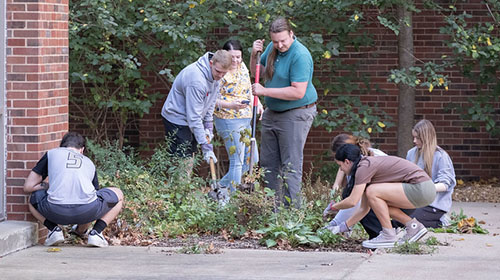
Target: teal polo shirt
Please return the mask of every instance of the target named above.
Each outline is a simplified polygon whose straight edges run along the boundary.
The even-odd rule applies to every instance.
[[[270,88],[281,88],[291,86],[291,82],[308,82],[307,88],[304,97],[298,100],[284,100],[265,96],[265,103],[267,107],[274,111],[280,112],[304,106],[317,101],[317,91],[312,83],[312,79],[314,68],[312,57],[306,47],[296,39],[285,53],[278,52],[274,65],[274,71],[272,80],[265,82],[265,87]],[[271,41],[261,57],[261,64],[266,67],[267,58],[270,52],[275,50]]]

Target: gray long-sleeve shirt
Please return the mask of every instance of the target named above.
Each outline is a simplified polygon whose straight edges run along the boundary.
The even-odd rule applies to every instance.
[[[213,115],[215,104],[219,94],[219,81],[214,80],[210,66],[210,60],[214,53],[207,52],[195,62],[184,68],[176,77],[161,111],[161,115],[170,122],[179,125],[188,126],[199,144],[208,144],[206,137],[203,122],[213,122]]]
[[[455,173],[452,161],[448,154],[442,148],[438,147],[437,148],[434,154],[432,168],[432,174],[431,178],[434,183],[443,183],[447,188],[447,190],[443,192],[437,192],[435,200],[429,205],[431,206],[444,211],[447,212],[450,210],[452,203],[452,194],[454,190],[456,183]],[[417,156],[417,147],[414,147],[407,152],[406,159],[414,163]],[[421,156],[416,164],[424,170],[424,164],[423,159]]]

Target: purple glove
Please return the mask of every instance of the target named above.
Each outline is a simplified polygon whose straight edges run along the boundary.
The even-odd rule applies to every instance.
[[[333,207],[333,205],[336,203],[333,201],[331,201],[325,209],[323,213],[323,218],[326,222],[329,218],[329,217],[333,216],[337,214],[339,210]]]

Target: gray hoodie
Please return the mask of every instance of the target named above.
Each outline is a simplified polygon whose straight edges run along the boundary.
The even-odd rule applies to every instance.
[[[213,122],[213,115],[215,104],[219,94],[219,81],[214,81],[209,62],[214,53],[207,52],[195,62],[184,68],[176,77],[162,109],[161,114],[165,119],[172,123],[179,125],[188,126],[199,144],[208,144],[206,137],[203,122]]]

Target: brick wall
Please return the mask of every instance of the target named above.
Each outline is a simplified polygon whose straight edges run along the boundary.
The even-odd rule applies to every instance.
[[[448,73],[451,81],[448,91],[436,87],[431,93],[426,89],[418,89],[416,93],[416,120],[424,118],[431,120],[436,126],[439,145],[448,151],[455,165],[457,177],[468,180],[497,176],[500,169],[500,144],[497,138],[491,137],[485,130],[484,126],[477,129],[468,129],[456,113],[444,110],[447,104],[455,102],[464,107],[469,106],[467,98],[475,94],[475,86],[455,70]],[[391,116],[397,126],[398,90],[395,85],[387,82],[388,71],[398,67],[397,39],[393,32],[376,23],[376,15],[367,12],[364,17],[374,19],[374,23],[368,25],[365,31],[374,37],[375,45],[369,48],[364,47],[357,51],[353,49],[341,53],[340,57],[332,59],[341,59],[343,64],[359,63],[358,74],[369,77],[371,90],[368,94],[350,93],[361,97],[362,101],[368,104],[375,104]],[[442,54],[451,54],[450,50],[443,41],[446,37],[439,33],[439,29],[443,24],[443,16],[430,11],[424,10],[413,17],[414,29],[414,50],[417,61],[439,60]],[[161,121],[160,111],[169,89],[156,88],[166,96],[154,105],[150,113],[139,120],[139,142],[134,144],[148,145],[152,148],[162,141],[164,133]],[[330,141],[339,131],[329,133],[320,128],[314,128],[310,132],[304,153],[306,169],[317,160],[328,160],[321,157],[329,148]],[[371,140],[382,150],[394,156],[397,152],[397,128],[393,127],[383,133],[373,134]],[[456,4],[458,11],[466,11],[475,15],[470,21],[477,22],[491,20],[487,8],[476,0]],[[315,76],[323,81],[332,81],[332,75],[345,75],[345,72],[330,73],[321,70],[320,65],[316,65]],[[79,124],[71,120],[70,125],[75,127]],[[442,5],[447,6],[447,1],[439,1]],[[159,84],[152,77],[151,84]],[[318,88],[320,97],[323,89]],[[221,154],[226,153],[222,149]]]
[[[43,154],[47,150],[58,146],[59,142],[63,135],[68,129],[68,0],[7,0],[7,117],[7,220],[34,220],[28,209],[28,197],[23,191],[24,181],[31,169]]]

